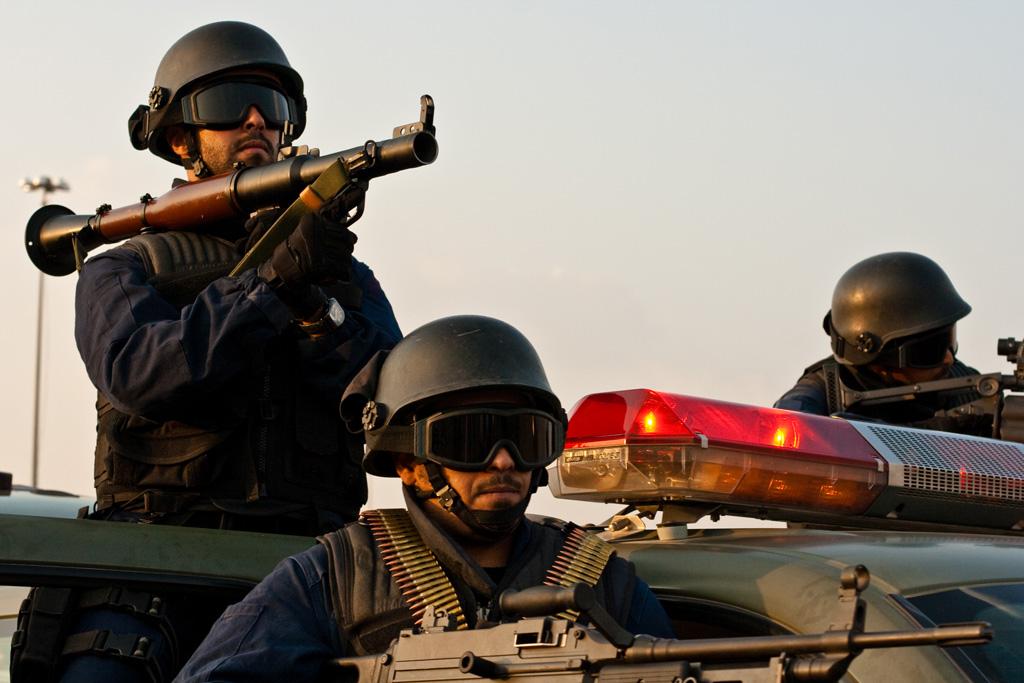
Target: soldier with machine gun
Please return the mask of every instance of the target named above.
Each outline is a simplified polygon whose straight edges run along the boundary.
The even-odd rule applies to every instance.
[[[807,368],[798,383],[777,401],[774,407],[810,413],[880,421],[892,424],[1024,441],[1024,405],[1019,397],[1002,395],[1005,390],[1024,390],[1024,353],[1013,338],[999,340],[999,353],[1018,365],[1015,375],[982,374],[957,359],[956,323],[972,309],[958,294],[945,272],[933,260],[916,253],[899,252],[876,255],[854,265],[841,277],[834,290],[831,307],[822,324],[830,336],[833,355]]]
[[[480,316],[456,316],[432,322],[412,332],[387,355],[379,354],[347,388],[341,411],[367,438],[364,465],[370,474],[402,478],[406,509],[366,511],[360,521],[320,538],[321,545],[283,562],[241,602],[227,609],[176,681],[315,681],[328,661],[340,656],[382,653],[399,633],[443,613],[450,629],[461,630],[497,624],[515,617],[503,611],[497,597],[506,589],[540,585],[569,586],[581,581],[594,587],[597,603],[631,631],[671,638],[673,630],[662,608],[628,561],[616,557],[610,545],[570,524],[524,517],[532,493],[546,481],[545,469],[562,451],[566,418],[533,347],[519,331],[504,322]]]

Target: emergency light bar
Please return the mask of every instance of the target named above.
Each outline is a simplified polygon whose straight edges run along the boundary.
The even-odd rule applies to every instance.
[[[734,512],[793,519],[839,515],[1017,530],[1024,530],[1024,444],[955,434],[838,419],[639,389],[587,395],[572,410],[563,455],[550,469],[552,492],[560,498],[642,505],[673,503],[705,503]]]

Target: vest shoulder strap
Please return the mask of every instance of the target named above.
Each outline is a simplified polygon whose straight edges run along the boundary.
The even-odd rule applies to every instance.
[[[443,579],[429,585],[418,571],[420,566],[437,565],[436,560],[417,533],[414,537],[406,537],[407,545],[403,544],[400,533],[392,534],[387,529],[381,530],[383,516],[401,530],[401,516],[408,517],[405,510],[391,511],[365,511],[360,520],[316,539],[327,549],[329,594],[333,615],[342,642],[347,650],[356,655],[382,653],[402,629],[413,627],[423,615],[427,603],[440,607],[439,598],[451,584],[447,576],[441,572]],[[460,618],[457,623],[465,624],[460,603],[455,599],[456,613]],[[422,604],[423,608],[414,620],[414,606]],[[377,536],[371,531],[371,518],[377,530]],[[390,543],[386,555],[382,544]],[[397,522],[389,513],[396,512]],[[444,600],[445,605],[451,605],[450,601]]]
[[[169,231],[165,232],[144,234],[130,240],[121,247],[136,253],[142,260],[151,284],[167,299],[177,306],[182,307],[193,301],[198,293],[214,280],[228,274],[239,258],[235,244],[227,240],[200,233],[184,231]]]
[[[825,390],[828,407],[828,411],[830,415],[845,410],[842,399],[842,394],[840,386],[841,381],[839,376],[840,368],[839,363],[830,359],[822,362],[820,366],[820,371],[825,382]]]
[[[329,594],[333,616],[346,654],[364,655],[384,652],[398,632],[413,625],[409,610],[387,572],[382,570],[372,537],[364,524],[352,523],[317,539],[327,549]]]

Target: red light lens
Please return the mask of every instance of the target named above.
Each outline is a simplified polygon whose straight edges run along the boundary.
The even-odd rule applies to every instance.
[[[685,437],[692,438],[693,434],[659,394],[649,391],[636,411],[636,415],[627,436],[660,437]]]
[[[623,443],[636,437],[646,438],[681,437],[693,438],[693,434],[665,401],[662,395],[649,390],[635,390],[622,392],[594,394],[585,397],[572,409],[570,422],[566,437],[566,449],[584,443],[591,445],[598,443]]]
[[[738,404],[673,394],[658,394],[683,424],[692,431],[704,434],[713,445],[741,447],[745,449],[784,449],[792,451],[794,457],[803,457],[838,462],[846,462],[875,467],[879,456],[866,440],[848,423],[842,420],[775,409]]]

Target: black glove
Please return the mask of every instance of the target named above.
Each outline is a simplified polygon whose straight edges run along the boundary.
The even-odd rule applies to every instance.
[[[330,285],[339,281],[348,282],[352,277],[351,258],[356,237],[346,226],[326,219],[319,213],[304,215],[296,228],[286,240],[277,246],[269,259],[258,266],[257,274],[272,287],[281,299],[299,319],[306,320],[313,318],[327,301],[317,285]]]
[[[364,181],[351,180],[342,190],[319,209],[319,213],[325,220],[348,227],[361,218],[368,184]]]

